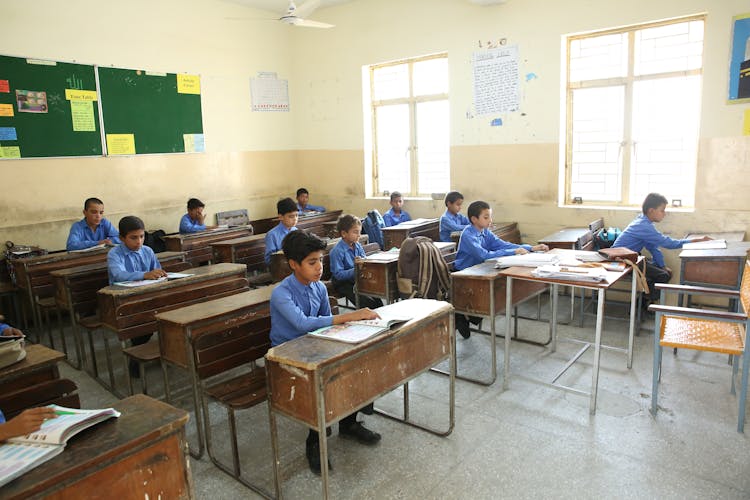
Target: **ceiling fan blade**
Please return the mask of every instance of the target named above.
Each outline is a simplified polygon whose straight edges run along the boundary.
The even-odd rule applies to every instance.
[[[334,25],[311,20],[296,18],[296,20],[293,24],[296,26],[304,27],[319,28],[332,28],[336,26]]]
[[[299,18],[305,19],[310,15],[318,8],[320,4],[320,0],[308,0],[303,4],[295,9],[294,15]]]

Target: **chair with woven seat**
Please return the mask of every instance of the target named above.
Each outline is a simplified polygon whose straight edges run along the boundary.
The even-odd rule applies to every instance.
[[[746,333],[750,327],[750,260],[745,265],[740,291],[691,286],[658,284],[656,288],[663,292],[707,295],[729,298],[739,298],[742,312],[736,312],[668,306],[664,305],[664,293],[662,295],[662,304],[648,307],[656,313],[655,326],[651,413],[655,416],[657,412],[658,383],[661,377],[661,364],[663,347],[668,347],[729,354],[732,362],[731,394],[736,394],[735,385],[740,357],[742,363],[737,432],[744,432],[745,409],[748,384],[748,372],[750,368],[750,352],[746,340]]]

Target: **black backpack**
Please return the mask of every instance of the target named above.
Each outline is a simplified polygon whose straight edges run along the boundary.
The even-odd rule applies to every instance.
[[[159,229],[151,232],[145,232],[144,244],[152,249],[156,253],[160,253],[166,251],[166,246],[163,238],[166,234],[164,230]]]

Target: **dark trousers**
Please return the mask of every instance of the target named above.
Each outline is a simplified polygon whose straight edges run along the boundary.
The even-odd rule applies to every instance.
[[[355,304],[357,303],[354,291],[354,283],[350,281],[341,281],[333,280],[333,284],[334,288],[339,295],[347,298],[351,302]],[[373,309],[384,306],[381,299],[359,295],[359,307]]]
[[[671,280],[672,274],[670,271],[657,265],[649,258],[646,263],[645,277],[650,290],[648,298],[652,303],[659,303],[660,293],[655,287],[655,283],[667,283]]]
[[[357,422],[357,415],[359,411],[368,414],[372,414],[373,410],[373,404],[371,403],[360,410],[353,413],[345,417],[339,421],[339,427],[344,426],[345,427],[353,425]],[[317,431],[310,429],[306,442],[308,444],[312,444],[318,442],[319,433]]]

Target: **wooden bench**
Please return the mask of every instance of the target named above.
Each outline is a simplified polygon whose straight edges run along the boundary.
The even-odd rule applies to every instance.
[[[218,241],[236,238],[252,234],[252,227],[245,226],[243,227],[208,230],[195,233],[185,234],[174,234],[165,236],[164,239],[167,251],[182,252],[186,253],[185,260],[193,267],[205,264],[211,262],[213,256],[211,244]]]

